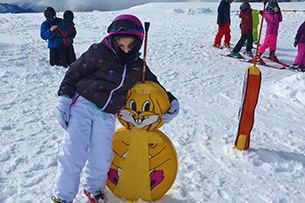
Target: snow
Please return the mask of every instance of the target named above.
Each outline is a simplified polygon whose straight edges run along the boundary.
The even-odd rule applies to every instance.
[[[233,149],[238,125],[238,113],[241,102],[242,87],[245,69],[250,65],[231,58],[219,56],[226,51],[211,48],[217,30],[216,19],[218,3],[197,2],[193,3],[151,3],[120,11],[102,12],[75,12],[75,22],[78,33],[75,42],[76,55],[80,56],[92,43],[101,41],[106,34],[106,28],[117,14],[130,13],[137,15],[143,22],[148,20],[151,24],[148,36],[147,61],[149,67],[158,75],[160,82],[180,100],[180,114],[171,122],[160,128],[171,140],[177,151],[179,164],[177,177],[171,189],[157,203],[201,203],[205,202],[220,203],[230,202],[277,203],[298,203],[305,202],[305,145],[304,138],[305,74],[284,70],[277,70],[258,65],[262,73],[262,81],[249,150],[241,151]],[[50,198],[52,194],[56,172],[56,158],[64,131],[57,122],[54,111],[57,103],[57,90],[66,70],[61,67],[49,67],[48,62],[48,54],[47,43],[40,38],[39,31],[40,25],[44,18],[42,13],[33,14],[0,14],[0,116],[0,138],[0,203],[42,203],[51,202]],[[304,12],[283,12],[283,21],[280,25],[276,55],[284,62],[292,64],[296,55],[296,50],[293,46],[294,37],[299,26],[304,21]],[[238,14],[232,12],[231,43],[236,44],[240,35]],[[281,9],[300,9],[304,3],[280,3]],[[81,189],[74,202],[87,202]],[[107,192],[111,202],[124,202]],[[237,11],[241,3],[232,3],[231,11]],[[262,9],[263,3],[251,3],[253,8]],[[265,26],[264,22],[262,40],[264,36]]]

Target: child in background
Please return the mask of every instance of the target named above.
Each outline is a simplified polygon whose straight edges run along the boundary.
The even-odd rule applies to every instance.
[[[281,11],[277,2],[269,2],[266,8],[266,12],[264,16],[265,19],[267,23],[266,33],[265,38],[263,44],[260,45],[258,52],[258,62],[262,64],[266,64],[265,63],[261,58],[262,55],[269,46],[269,52],[270,50],[269,57],[270,59],[276,62],[278,62],[278,60],[275,54],[278,34],[279,24],[282,20],[282,16]]]
[[[260,15],[262,11],[258,10],[256,10],[252,9],[252,29],[253,43],[257,44],[258,36],[258,26],[260,21],[259,20],[259,13]],[[248,42],[247,43],[247,39],[244,44],[244,46],[246,46]]]
[[[234,1],[232,0],[221,0],[221,1],[218,7],[218,15],[217,17],[218,31],[215,37],[213,46],[219,48],[221,47],[221,42],[223,35],[224,37],[224,46],[226,47],[230,47],[230,41],[231,37],[230,32],[230,4]]]
[[[73,23],[74,16],[73,12],[69,10],[66,10],[63,15],[64,19],[61,20],[56,31],[56,34],[59,39],[59,55],[61,63],[63,67],[67,67],[73,62],[76,60],[76,57],[73,45],[73,39],[75,38],[76,34],[76,30],[74,26],[74,21]]]
[[[248,42],[246,48],[246,52],[245,54],[251,57],[253,57],[253,56],[251,51],[253,42],[252,29],[252,10],[250,5],[249,2],[243,2],[240,6],[240,12],[239,16],[241,19],[240,27],[241,31],[241,35],[240,39],[232,51],[232,56],[237,58],[241,58],[242,57],[240,53],[239,52],[241,49],[246,39]]]
[[[58,25],[61,19],[56,17],[56,13],[53,7],[46,7],[44,11],[44,15],[46,19],[41,25],[40,30],[40,35],[43,40],[47,40],[48,44],[49,52],[49,62],[51,66],[58,65],[56,66],[61,66],[61,64],[59,56],[59,40],[56,36],[55,34],[58,27]]]
[[[291,69],[295,69],[299,71],[305,72],[305,20],[300,26],[298,29],[296,36],[295,35],[294,47],[298,46],[298,50],[297,55],[295,59],[294,64],[290,66]]]

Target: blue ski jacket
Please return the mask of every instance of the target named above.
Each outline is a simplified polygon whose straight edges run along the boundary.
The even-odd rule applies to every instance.
[[[48,41],[48,48],[59,48],[59,41],[58,37],[55,36],[55,33],[50,31],[50,27],[54,25],[58,25],[60,20],[59,18],[54,19],[56,20],[51,21],[47,20],[42,23],[40,29],[40,34],[41,38]]]

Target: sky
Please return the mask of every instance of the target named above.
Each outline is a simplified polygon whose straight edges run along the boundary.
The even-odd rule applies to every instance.
[[[304,138],[305,74],[288,70],[280,70],[257,65],[262,75],[262,80],[249,149],[244,151],[233,149],[238,125],[238,114],[241,103],[244,74],[247,67],[253,65],[239,60],[223,56],[228,50],[220,50],[212,47],[217,28],[216,23],[216,10],[219,3],[195,3],[151,3],[124,10],[103,12],[99,11],[74,13],[77,32],[74,44],[77,57],[87,50],[92,43],[100,42],[106,34],[106,28],[115,16],[124,13],[134,14],[144,21],[150,22],[147,49],[147,64],[158,77],[161,84],[178,98],[180,103],[180,113],[174,120],[158,129],[169,138],[177,154],[178,164],[177,174],[172,186],[164,196],[153,202],[160,203],[283,203],[305,203],[305,145]],[[57,66],[51,67],[48,63],[48,55],[47,42],[41,39],[39,33],[40,24],[45,19],[40,13],[0,14],[0,136],[0,203],[48,203],[52,195],[57,165],[56,158],[64,131],[56,121],[55,110],[57,102],[57,91],[65,73],[66,69]],[[295,35],[298,28],[305,19],[303,12],[283,12],[283,21],[280,25],[276,54],[281,61],[292,64],[298,51],[293,45]],[[236,44],[240,37],[239,20],[238,14],[231,12],[231,46]],[[280,3],[281,9],[300,9],[303,3]],[[111,203],[126,203],[107,189],[106,194]],[[88,203],[82,192],[82,183],[79,188],[79,192],[74,202],[79,203]],[[263,9],[262,3],[251,3],[254,9]],[[240,3],[233,3],[231,10],[238,10]],[[262,35],[264,37],[266,26],[264,21]],[[117,121],[116,128],[122,127]],[[146,201],[139,199],[139,203]]]
[[[0,3],[13,3],[21,6],[22,7],[31,8],[37,11],[42,11],[47,6],[51,6],[57,11],[63,11],[69,9],[75,11],[86,11],[99,10],[103,11],[112,10],[117,10],[129,8],[138,5],[145,4],[151,2],[195,2],[201,0],[153,0],[155,1],[147,0],[134,0],[130,1],[112,0],[111,1],[105,0],[80,0],[76,1],[72,0],[68,0],[64,1],[60,0],[39,0],[35,1],[29,0],[0,0]],[[213,1],[213,0],[208,0],[204,2]]]

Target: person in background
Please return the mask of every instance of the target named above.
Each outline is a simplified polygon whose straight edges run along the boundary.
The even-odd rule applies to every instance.
[[[240,6],[240,12],[239,16],[241,19],[240,27],[241,31],[241,35],[240,39],[236,45],[233,49],[231,54],[232,54],[233,57],[240,58],[242,57],[240,53],[239,52],[241,49],[246,40],[247,40],[246,52],[245,54],[251,57],[253,57],[252,52],[253,37],[252,34],[252,10],[250,5],[249,2],[243,2]]]
[[[300,71],[305,72],[305,20],[299,27],[296,34],[294,43],[294,47],[298,47],[297,53],[296,57],[294,61],[294,64],[291,65],[290,68],[293,69]]]
[[[263,44],[261,44],[258,50],[258,62],[262,64],[266,64],[265,63],[261,58],[262,55],[269,46],[269,58],[274,61],[277,62],[279,61],[276,56],[275,54],[277,41],[279,25],[282,20],[282,16],[280,8],[277,2],[273,1],[268,3],[266,8],[266,12],[264,15],[264,17],[267,23],[267,25],[265,37]]]
[[[48,41],[49,55],[49,62],[51,66],[58,65],[56,66],[61,66],[59,55],[59,40],[55,35],[55,31],[58,27],[58,25],[61,19],[57,18],[56,15],[54,8],[50,7],[46,7],[44,11],[44,15],[46,19],[41,25],[40,28],[40,34],[41,38]]]
[[[230,42],[231,38],[230,31],[230,22],[231,24],[230,15],[230,4],[235,0],[221,0],[219,5],[218,8],[217,23],[218,27],[218,31],[215,37],[213,46],[219,48],[221,47],[221,42],[224,35],[224,46],[226,47],[230,47]]]
[[[66,10],[63,15],[63,19],[60,22],[57,29],[55,30],[55,34],[59,39],[59,55],[61,63],[63,67],[67,67],[73,62],[76,60],[76,57],[73,45],[73,40],[75,37],[77,32],[76,31],[73,20],[74,19],[74,15],[72,11],[68,10]]]
[[[84,167],[83,173],[84,181],[83,185],[85,194],[91,203],[98,203],[105,202],[105,196],[104,192],[109,169],[113,158],[112,143],[115,128],[116,114],[125,104],[128,91],[138,82],[142,80],[143,68],[144,61],[139,57],[139,51],[142,45],[144,36],[144,30],[141,21],[135,16],[127,14],[123,14],[114,18],[108,29],[108,35],[99,43],[94,44],[74,62],[70,66],[65,75],[58,91],[59,98],[56,113],[59,124],[65,129],[65,134],[60,149],[57,160],[58,164],[54,195],[52,199],[55,203],[72,202],[78,192],[81,173]],[[170,122],[179,113],[179,101],[169,92],[167,92],[170,103],[170,107],[167,113],[161,116],[164,123]],[[150,68],[146,66],[145,76],[145,80],[154,82],[160,84]]]
[[[261,12],[263,11],[252,9],[252,29],[253,43],[257,44],[258,36],[258,26],[260,22],[259,18],[259,14],[263,13]],[[244,44],[245,47],[247,44],[247,39]]]

